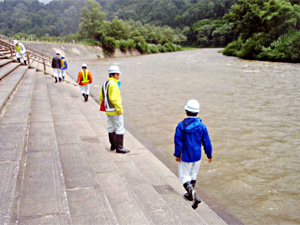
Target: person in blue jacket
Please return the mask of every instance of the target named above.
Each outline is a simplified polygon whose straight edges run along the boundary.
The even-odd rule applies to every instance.
[[[62,76],[62,80],[64,80],[66,75],[66,71],[68,67],[68,65],[67,60],[66,60],[64,55],[62,55],[61,58],[61,69],[62,71],[61,72]]]
[[[179,162],[178,167],[178,172],[179,178],[187,192],[184,196],[187,200],[194,201],[192,206],[195,210],[201,202],[201,200],[194,189],[196,182],[197,176],[199,172],[201,161],[201,148],[203,144],[205,153],[208,159],[208,162],[212,162],[212,146],[208,132],[208,131],[205,125],[199,117],[196,117],[200,110],[200,103],[196,100],[190,99],[185,106],[187,117],[183,121],[179,122],[176,128],[174,139],[175,147],[175,151],[174,156],[176,157],[176,161]]]

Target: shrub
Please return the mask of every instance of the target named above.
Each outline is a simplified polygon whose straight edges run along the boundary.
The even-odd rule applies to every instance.
[[[247,39],[245,43],[243,45],[242,43],[242,48],[239,54],[239,57],[249,59],[256,59],[258,54],[261,52],[264,47],[264,46],[268,46],[270,43],[270,38],[264,33],[255,33],[257,34],[253,34],[251,38]]]
[[[150,51],[150,53],[148,54],[154,53],[158,53],[159,51],[159,49],[157,45],[153,44],[148,44],[148,48]]]
[[[127,51],[129,47],[129,44],[127,40],[120,40],[118,41],[117,42],[117,46],[119,47],[121,51]]]
[[[163,45],[166,50],[166,52],[174,52],[175,50],[175,48],[173,44],[169,42],[168,42]]]
[[[110,52],[108,53],[113,53],[117,46],[117,43],[115,39],[111,37],[105,37],[103,42],[102,43],[102,47],[104,50]]]
[[[129,39],[127,40],[128,44],[128,47],[131,48],[135,48],[136,47],[136,43],[133,39]]]
[[[138,42],[136,45],[137,50],[142,54],[149,52],[148,51],[148,44],[144,41],[140,41],[142,42]]]
[[[263,48],[261,53],[257,55],[257,59],[267,60],[274,61],[296,62],[300,62],[300,32],[294,32],[292,33],[286,34],[282,36],[275,41],[271,43],[269,47],[267,47]]]
[[[233,56],[239,56],[239,52],[240,52],[242,47],[243,41],[239,38],[238,40],[234,41],[229,44],[224,48],[223,53],[224,55]]]

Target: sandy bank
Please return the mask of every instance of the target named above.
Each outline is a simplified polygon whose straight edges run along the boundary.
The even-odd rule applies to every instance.
[[[28,48],[30,48],[38,51],[50,56],[55,55],[55,52],[58,50],[69,59],[74,60],[78,60],[82,59],[86,60],[97,59],[97,58],[102,59],[106,58],[106,57],[102,48],[98,46],[91,46],[75,44],[67,44],[51,43],[31,42],[27,42],[23,41],[24,45]],[[121,51],[120,49],[116,49],[114,53],[109,56],[112,57],[118,57],[137,56],[142,54],[135,49],[125,52]]]

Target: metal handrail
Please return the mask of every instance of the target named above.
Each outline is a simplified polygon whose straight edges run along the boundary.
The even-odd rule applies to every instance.
[[[45,73],[46,72],[46,68],[47,66],[51,68],[51,58],[35,50],[26,47],[27,58],[28,60],[28,65],[32,64],[31,63],[31,61],[35,61],[39,63],[43,64],[44,68]],[[3,46],[7,47],[7,48],[10,52],[12,58],[14,55],[14,45],[11,43],[9,43],[13,41],[7,40],[9,41],[4,41],[2,36],[0,36],[0,42]]]

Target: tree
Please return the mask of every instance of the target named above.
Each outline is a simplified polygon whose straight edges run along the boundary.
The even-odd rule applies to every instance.
[[[239,0],[239,4],[233,6],[228,14],[223,17],[227,19],[233,24],[234,31],[238,34],[237,39],[228,45],[224,50],[224,54],[233,55],[244,58],[255,59],[262,59],[280,61],[300,61],[298,52],[299,46],[295,41],[298,40],[299,32],[299,24],[300,18],[299,5],[292,5],[288,0],[270,0],[266,1],[260,0],[254,0],[250,1],[244,0]]]
[[[87,39],[91,38],[96,39],[98,33],[101,33],[104,27],[103,24],[106,17],[106,14],[101,11],[101,7],[99,3],[94,0],[88,0],[87,2],[87,6],[83,8],[82,7],[79,29],[79,34],[83,39]]]

